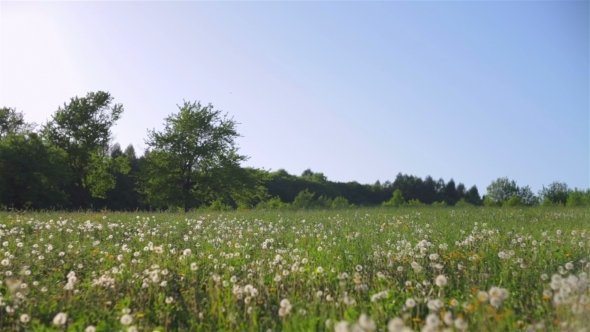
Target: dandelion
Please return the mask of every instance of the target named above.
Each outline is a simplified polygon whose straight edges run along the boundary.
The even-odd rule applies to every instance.
[[[409,298],[407,299],[406,299],[405,303],[406,307],[411,308],[415,307],[416,306],[416,302],[413,298]]]
[[[436,314],[429,314],[426,319],[426,325],[435,327],[439,325],[440,324],[440,320]]]
[[[120,318],[120,323],[123,325],[128,325],[132,323],[133,319],[131,315],[127,313]]]
[[[439,287],[442,287],[446,285],[447,283],[447,278],[443,275],[438,275],[435,280],[435,284]]]
[[[87,332],[96,332],[96,327],[91,325],[87,327],[84,331]]]
[[[368,332],[371,331],[375,331],[377,328],[375,322],[367,315],[363,313],[359,318],[358,320],[358,324],[363,330]]]
[[[401,318],[397,317],[396,318],[390,319],[387,325],[387,328],[388,332],[399,332],[404,331],[402,330],[406,328],[404,322]]]
[[[469,327],[468,326],[467,322],[463,319],[461,318],[457,318],[454,323],[455,323],[455,327],[459,330],[465,330]]]
[[[29,322],[30,320],[30,316],[27,314],[22,314],[20,317],[20,321],[25,324]]]
[[[429,300],[427,304],[427,306],[430,310],[435,311],[437,311],[441,309],[444,305],[444,303],[439,299],[435,299],[433,300]]]
[[[349,323],[346,321],[340,321],[334,325],[334,331],[337,332],[349,332]]]
[[[487,301],[489,297],[488,293],[484,291],[480,291],[477,293],[477,297],[478,301],[482,302],[483,303],[487,302]]]
[[[61,326],[65,324],[67,320],[67,314],[62,312],[60,312],[54,317],[52,321],[53,325],[56,325]]]
[[[174,300],[173,297],[170,296],[165,298],[165,302],[166,304],[170,304],[173,303]]]

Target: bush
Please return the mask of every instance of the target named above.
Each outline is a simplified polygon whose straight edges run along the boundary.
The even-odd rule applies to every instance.
[[[545,197],[541,203],[540,202],[540,206],[545,207],[555,207],[562,206],[564,205],[557,202],[553,202],[549,197]]]
[[[417,199],[413,199],[402,205],[409,207],[423,207],[427,205],[421,202]]]
[[[474,206],[474,205],[468,202],[463,198],[461,198],[455,205],[455,207],[470,207]]]
[[[320,196],[312,205],[318,208],[331,208],[332,206],[333,200],[325,196]]]
[[[571,192],[570,192],[568,196],[566,205],[569,206],[584,206],[588,205],[587,198],[582,191],[575,190]]]
[[[332,208],[338,209],[339,208],[347,208],[351,207],[348,200],[345,198],[341,196],[337,196],[332,202]]]
[[[281,209],[290,207],[290,204],[282,202],[280,198],[278,197],[274,197],[267,201],[263,201],[259,203],[256,207],[256,209]]]
[[[293,207],[297,209],[308,209],[312,207],[313,202],[313,198],[315,195],[315,193],[310,192],[306,189],[304,190],[299,192],[297,196],[295,198],[292,204]]]
[[[524,203],[519,196],[515,195],[514,195],[508,199],[508,200],[504,202],[502,206],[505,207],[509,207],[522,206],[526,205]]]
[[[391,206],[398,207],[404,204],[404,199],[400,190],[398,189],[396,189],[393,194],[393,196],[389,201],[385,202],[382,203],[383,206]]]
[[[209,206],[208,210],[213,211],[231,211],[235,210],[229,205],[222,202],[224,201],[222,199],[218,199],[214,201],[213,201],[211,205]]]
[[[433,207],[446,207],[447,205],[448,204],[444,201],[440,201],[442,202],[434,202],[430,205]]]

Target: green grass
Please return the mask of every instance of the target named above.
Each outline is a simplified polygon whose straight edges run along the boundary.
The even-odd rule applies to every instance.
[[[405,208],[397,209],[376,208],[324,211],[250,211],[215,213],[48,213],[0,214],[1,296],[0,331],[83,331],[93,325],[97,331],[137,330],[142,331],[329,331],[361,328],[388,332],[388,322],[397,317],[411,330],[440,329],[479,331],[574,330],[590,325],[590,295],[588,287],[590,232],[590,212],[586,209],[562,208]],[[506,289],[508,298],[486,293],[493,287]],[[440,287],[434,283],[438,275],[446,276],[447,284]],[[59,312],[67,314],[67,319],[59,323]]]

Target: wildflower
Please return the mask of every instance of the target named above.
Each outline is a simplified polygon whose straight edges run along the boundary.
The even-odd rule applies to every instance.
[[[120,319],[120,323],[123,325],[128,325],[132,323],[133,319],[131,315],[127,313],[128,314],[124,314]]]
[[[165,298],[165,302],[166,304],[170,304],[174,301],[173,297],[170,296]]]
[[[96,332],[96,328],[93,326],[91,325],[89,326],[83,331],[88,332]]]
[[[455,327],[459,330],[466,330],[468,326],[467,322],[463,319],[461,318],[457,318],[455,321]]]
[[[413,298],[409,298],[407,299],[406,299],[405,303],[406,307],[411,308],[415,307],[416,303],[416,302]]]
[[[439,287],[442,287],[446,285],[447,283],[447,278],[443,275],[438,275],[435,280],[435,284]]]
[[[54,324],[52,325],[57,325],[61,326],[65,324],[67,320],[67,314],[62,312],[60,312],[54,317],[52,323]]]
[[[363,314],[359,317],[358,324],[364,331],[375,331],[377,328],[375,322],[367,315],[363,313]]]
[[[501,298],[497,297],[491,297],[490,300],[490,304],[495,307],[497,308],[498,307],[502,304],[502,302]]]
[[[435,327],[439,325],[440,324],[440,320],[436,314],[429,314],[426,319],[426,325]]]
[[[427,304],[427,306],[430,310],[434,311],[438,311],[439,310],[444,306],[443,302],[439,299],[435,299],[433,300],[429,300]]]
[[[20,316],[20,320],[21,322],[26,324],[27,323],[30,321],[30,316],[27,314],[23,314]]]
[[[347,332],[350,330],[348,329],[349,323],[346,321],[340,321],[334,325],[334,331],[337,332]]]
[[[401,318],[397,317],[396,318],[390,319],[387,325],[387,328],[388,332],[394,332],[403,331],[404,328],[406,328],[404,322]]]
[[[489,296],[487,292],[483,291],[479,291],[477,294],[477,298],[480,302],[484,303],[488,300]]]

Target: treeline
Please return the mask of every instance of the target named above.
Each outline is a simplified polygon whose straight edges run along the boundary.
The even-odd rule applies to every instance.
[[[476,186],[468,188],[452,179],[448,181],[398,174],[393,182],[369,184],[329,181],[323,173],[306,170],[300,176],[290,174],[284,170],[270,171],[240,166],[248,157],[240,154],[235,144],[238,134],[236,121],[209,105],[205,106],[197,102],[185,102],[178,106],[178,112],[165,117],[163,131],[148,130],[147,150],[139,156],[131,144],[124,149],[117,143],[113,143],[111,129],[124,113],[123,105],[113,103],[113,97],[107,92],[100,91],[81,97],[75,97],[58,109],[47,123],[40,125],[25,122],[23,113],[8,107],[0,108],[0,208],[20,210],[30,209],[85,210],[89,209],[121,211],[142,210],[174,210],[209,209],[213,210],[294,208],[298,209],[321,208],[342,208],[354,206],[411,206],[428,205],[451,206],[487,205],[491,206],[544,205],[589,205],[590,191],[571,190],[565,183],[554,182],[534,195],[528,186],[520,187],[507,178],[496,179],[487,188],[487,196],[481,197]]]

